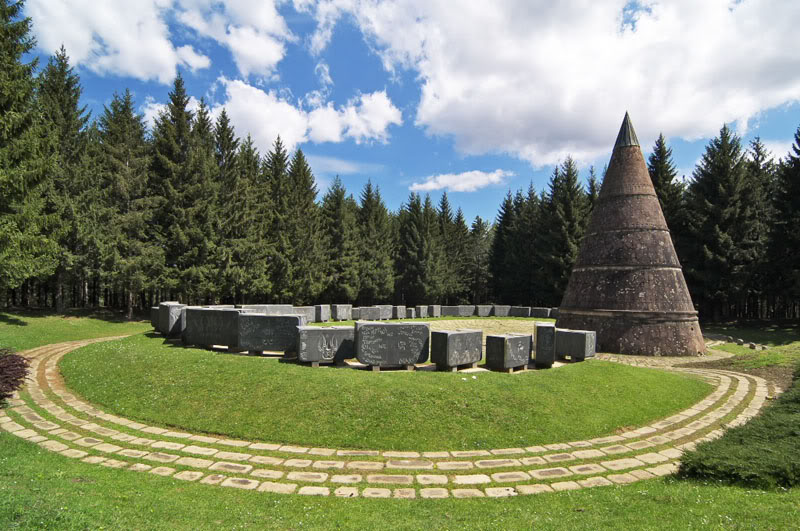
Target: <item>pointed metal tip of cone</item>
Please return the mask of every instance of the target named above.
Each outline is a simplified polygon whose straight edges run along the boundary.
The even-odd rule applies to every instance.
[[[631,122],[628,112],[626,111],[624,118],[615,143],[614,148],[626,146],[640,146],[638,139]]]

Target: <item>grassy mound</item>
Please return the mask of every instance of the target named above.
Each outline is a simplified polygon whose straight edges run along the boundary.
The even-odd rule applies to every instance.
[[[782,395],[776,403],[767,408],[758,416],[746,424],[727,431],[721,438],[701,445],[694,451],[683,456],[679,473],[681,477],[702,479],[765,489],[781,487],[788,488],[800,485],[800,365],[794,375],[794,385]]]
[[[640,425],[671,414],[698,401],[711,390],[707,383],[685,376],[597,361],[548,370],[509,375],[494,373],[474,374],[396,371],[377,373],[333,368],[313,369],[266,358],[233,355],[173,346],[149,335],[138,335],[123,340],[95,344],[70,353],[61,361],[62,372],[70,388],[109,412],[165,426],[241,438],[319,446],[421,450],[496,448],[576,440],[610,434],[620,427]]]

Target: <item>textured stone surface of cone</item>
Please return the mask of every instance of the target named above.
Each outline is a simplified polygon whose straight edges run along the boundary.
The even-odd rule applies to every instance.
[[[630,118],[627,112],[617,138],[605,178],[559,310],[558,327],[597,331],[597,351],[643,355],[699,355],[705,350],[698,319],[656,194]]]

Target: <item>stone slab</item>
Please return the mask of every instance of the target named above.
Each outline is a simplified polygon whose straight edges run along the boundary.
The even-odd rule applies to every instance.
[[[298,344],[298,327],[306,326],[306,317],[299,315],[290,315],[276,316],[253,313],[241,313],[238,318],[238,348],[245,350],[257,352],[265,351],[284,352],[296,351]]]
[[[392,305],[374,305],[379,311],[379,320],[388,320],[392,319],[393,309]]]
[[[353,326],[339,326],[323,327],[297,326],[296,331],[297,353],[299,362],[322,362],[329,363],[337,361],[341,361],[355,357],[355,331]]]
[[[479,362],[482,357],[482,344],[483,334],[481,330],[455,330],[451,331],[431,331],[431,361],[440,368],[450,368]]]
[[[535,354],[534,359],[536,369],[551,368],[555,360],[555,325],[551,323],[536,323],[535,330]]]
[[[182,314],[182,310],[186,305],[173,301],[159,303],[159,330],[165,337],[172,338],[180,337],[182,332],[183,322],[181,318]]]
[[[154,306],[150,308],[150,320],[152,328],[157,332],[160,332],[159,327],[159,306]]]
[[[327,322],[331,320],[331,305],[315,305],[315,322]]]
[[[475,305],[475,315],[479,317],[487,317],[491,316],[493,307],[492,305]]]
[[[511,306],[507,305],[493,305],[492,312],[492,316],[499,317],[508,317],[510,313]]]
[[[514,317],[530,317],[531,308],[523,306],[512,306],[509,311],[509,316]]]
[[[427,306],[428,312],[428,317],[437,318],[437,317],[441,317],[441,306],[439,305],[429,305]]]
[[[406,319],[406,305],[398,305],[393,307],[392,312],[392,319]]]
[[[486,337],[486,366],[491,369],[502,370],[524,366],[528,364],[530,360],[532,339],[531,335],[504,334],[506,335],[490,335]]]
[[[427,318],[428,316],[428,306],[419,305],[415,307],[416,318]]]
[[[296,315],[301,315],[305,316],[307,323],[315,322],[316,315],[316,311],[314,306],[292,306],[292,313]]]
[[[351,309],[351,319],[354,320],[359,320],[361,315],[361,309],[357,307]]]
[[[574,361],[581,361],[595,356],[596,342],[596,332],[579,330],[556,329],[556,334],[555,344],[556,356],[560,359],[564,359],[568,356]]]
[[[361,307],[359,312],[358,319],[366,321],[376,321],[380,320],[381,314],[380,308],[374,307]]]
[[[355,327],[356,358],[365,365],[382,367],[412,365],[426,362],[429,356],[430,336],[430,326],[426,323],[378,323],[356,322]]]
[[[406,319],[415,319],[416,317],[416,309],[414,308],[406,308]]]
[[[257,313],[265,315],[291,315],[293,312],[293,306],[289,304],[256,304],[254,305],[237,305],[236,308],[239,309],[251,310]]]
[[[353,308],[351,304],[331,304],[331,316],[334,321],[347,321],[352,319],[352,312]]]
[[[241,310],[230,308],[208,308],[190,307],[185,310],[185,326],[183,336],[183,344],[209,347],[215,345],[222,345],[231,348],[237,348],[239,343],[238,336],[238,318]]]
[[[530,313],[530,317],[537,318],[550,318],[551,308],[547,307],[531,307]]]

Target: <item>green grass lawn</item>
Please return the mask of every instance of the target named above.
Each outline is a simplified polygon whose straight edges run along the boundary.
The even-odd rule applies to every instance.
[[[31,311],[0,312],[0,347],[9,347],[19,351],[25,350],[53,343],[75,340],[140,333],[151,328],[148,321],[126,321],[117,313],[100,310],[87,311],[75,310],[60,315],[47,311]]]
[[[637,426],[686,408],[710,392],[710,385],[690,377],[599,361],[584,362],[554,369],[512,375],[484,372],[478,374],[392,371],[377,373],[340,368],[311,368],[268,358],[245,356],[175,346],[147,333],[120,340],[89,345],[64,356],[60,368],[70,389],[109,412],[151,423],[241,438],[319,446],[413,450],[496,448],[576,440],[610,434],[619,426]]]
[[[650,480],[623,487],[609,487],[499,499],[392,500],[323,498],[279,495],[181,482],[148,474],[107,469],[103,467],[76,462],[5,433],[0,434],[0,528],[7,529],[442,529],[757,529],[796,529],[800,520],[800,489],[768,492],[671,479]]]

